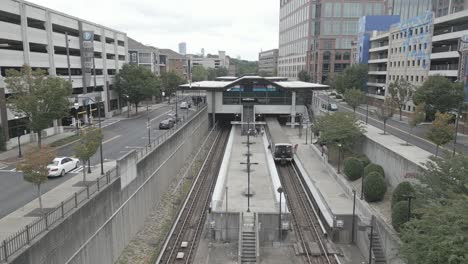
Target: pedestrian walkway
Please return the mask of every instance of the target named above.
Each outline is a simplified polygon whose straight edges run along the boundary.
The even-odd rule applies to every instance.
[[[12,235],[25,226],[34,222],[39,217],[35,216],[26,216],[39,209],[39,203],[37,198],[1,219],[0,220],[0,242]],[[51,208],[54,208],[60,205],[62,201],[70,198],[76,192],[78,192],[84,188],[83,185],[76,184],[82,182],[83,178],[82,173],[75,175],[68,180],[46,193],[42,195],[43,206],[46,211]],[[88,174],[86,179],[88,182],[95,181],[99,177],[101,177],[100,172],[99,165],[97,165],[92,167],[92,173]],[[116,161],[104,163],[104,173],[112,169],[116,166]],[[31,188],[36,188],[32,185],[31,183]]]

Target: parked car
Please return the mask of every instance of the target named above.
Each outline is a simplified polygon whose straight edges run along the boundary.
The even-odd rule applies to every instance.
[[[166,120],[161,121],[159,125],[159,129],[169,129],[173,127],[174,125],[174,124],[170,119],[166,119]]]
[[[181,102],[180,104],[180,108],[183,109],[188,109],[189,107],[188,108],[188,103],[186,102]]]
[[[338,111],[338,108],[336,104],[332,103],[330,104],[329,105],[329,109],[327,110],[332,111]]]
[[[181,120],[180,116],[179,118],[178,116],[177,119],[175,114],[169,114],[168,113],[169,119],[174,125],[176,122],[180,122]]]
[[[58,157],[53,160],[52,163],[47,166],[49,173],[48,171],[48,176],[51,177],[55,177],[62,176],[62,177],[67,173],[74,169],[78,168],[80,164],[80,162],[78,159],[69,157]]]

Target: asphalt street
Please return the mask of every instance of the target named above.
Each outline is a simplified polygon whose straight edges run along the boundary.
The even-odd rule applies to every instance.
[[[148,112],[144,111],[138,117],[108,123],[103,129],[104,138],[103,141],[103,153],[104,161],[116,160],[132,150],[136,150],[144,148],[148,143],[148,136],[147,121],[149,116],[151,123],[151,141],[168,130],[159,130],[159,122],[168,118],[170,114],[175,112],[174,105],[163,104],[161,108]],[[0,219],[29,202],[37,197],[37,188],[33,185],[23,180],[22,173],[15,170],[15,165],[0,169]],[[63,177],[53,178],[49,178],[49,181],[41,186],[42,193],[49,191],[79,173],[81,174],[80,170],[74,173],[68,173]],[[74,143],[61,148],[57,150],[58,156],[73,156]],[[100,155],[99,150],[91,159],[91,170],[100,170]],[[179,117],[186,117],[191,115],[195,112],[195,108],[188,110],[178,109],[178,113]]]
[[[425,138],[429,125],[420,125],[414,128],[412,132],[408,124],[394,120],[388,120],[386,126],[386,131],[391,134],[405,141],[407,141],[411,144],[419,147],[435,155],[437,146]],[[328,96],[323,94],[318,95],[322,101],[326,101],[330,100],[330,103],[335,103],[338,107],[338,111],[349,112],[353,112],[353,109],[346,104],[339,102],[332,98],[328,98]],[[384,126],[383,122],[375,117],[369,109],[369,114],[368,123],[373,126],[383,130]],[[466,156],[468,153],[468,145],[457,143],[456,146],[456,150],[465,154]],[[358,108],[356,112],[361,120],[365,121],[366,115],[366,109]],[[453,148],[453,141],[444,146],[444,149],[449,151],[451,155]],[[439,156],[442,152],[439,148]]]

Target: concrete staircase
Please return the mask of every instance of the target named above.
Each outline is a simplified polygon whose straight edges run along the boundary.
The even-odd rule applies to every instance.
[[[256,250],[257,238],[255,224],[255,217],[253,213],[244,213],[243,218],[242,230],[241,237],[241,244],[240,242],[241,248],[241,263],[257,263],[257,254]]]
[[[372,263],[379,264],[386,264],[386,260],[384,250],[381,243],[380,238],[380,237],[377,232],[374,232],[373,236],[372,237],[372,250],[375,260],[376,261]],[[370,240],[370,232],[368,235]]]

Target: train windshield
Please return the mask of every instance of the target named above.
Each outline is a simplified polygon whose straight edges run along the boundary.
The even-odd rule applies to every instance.
[[[292,152],[292,146],[290,145],[277,145],[275,149],[275,154],[278,155],[290,155]]]

